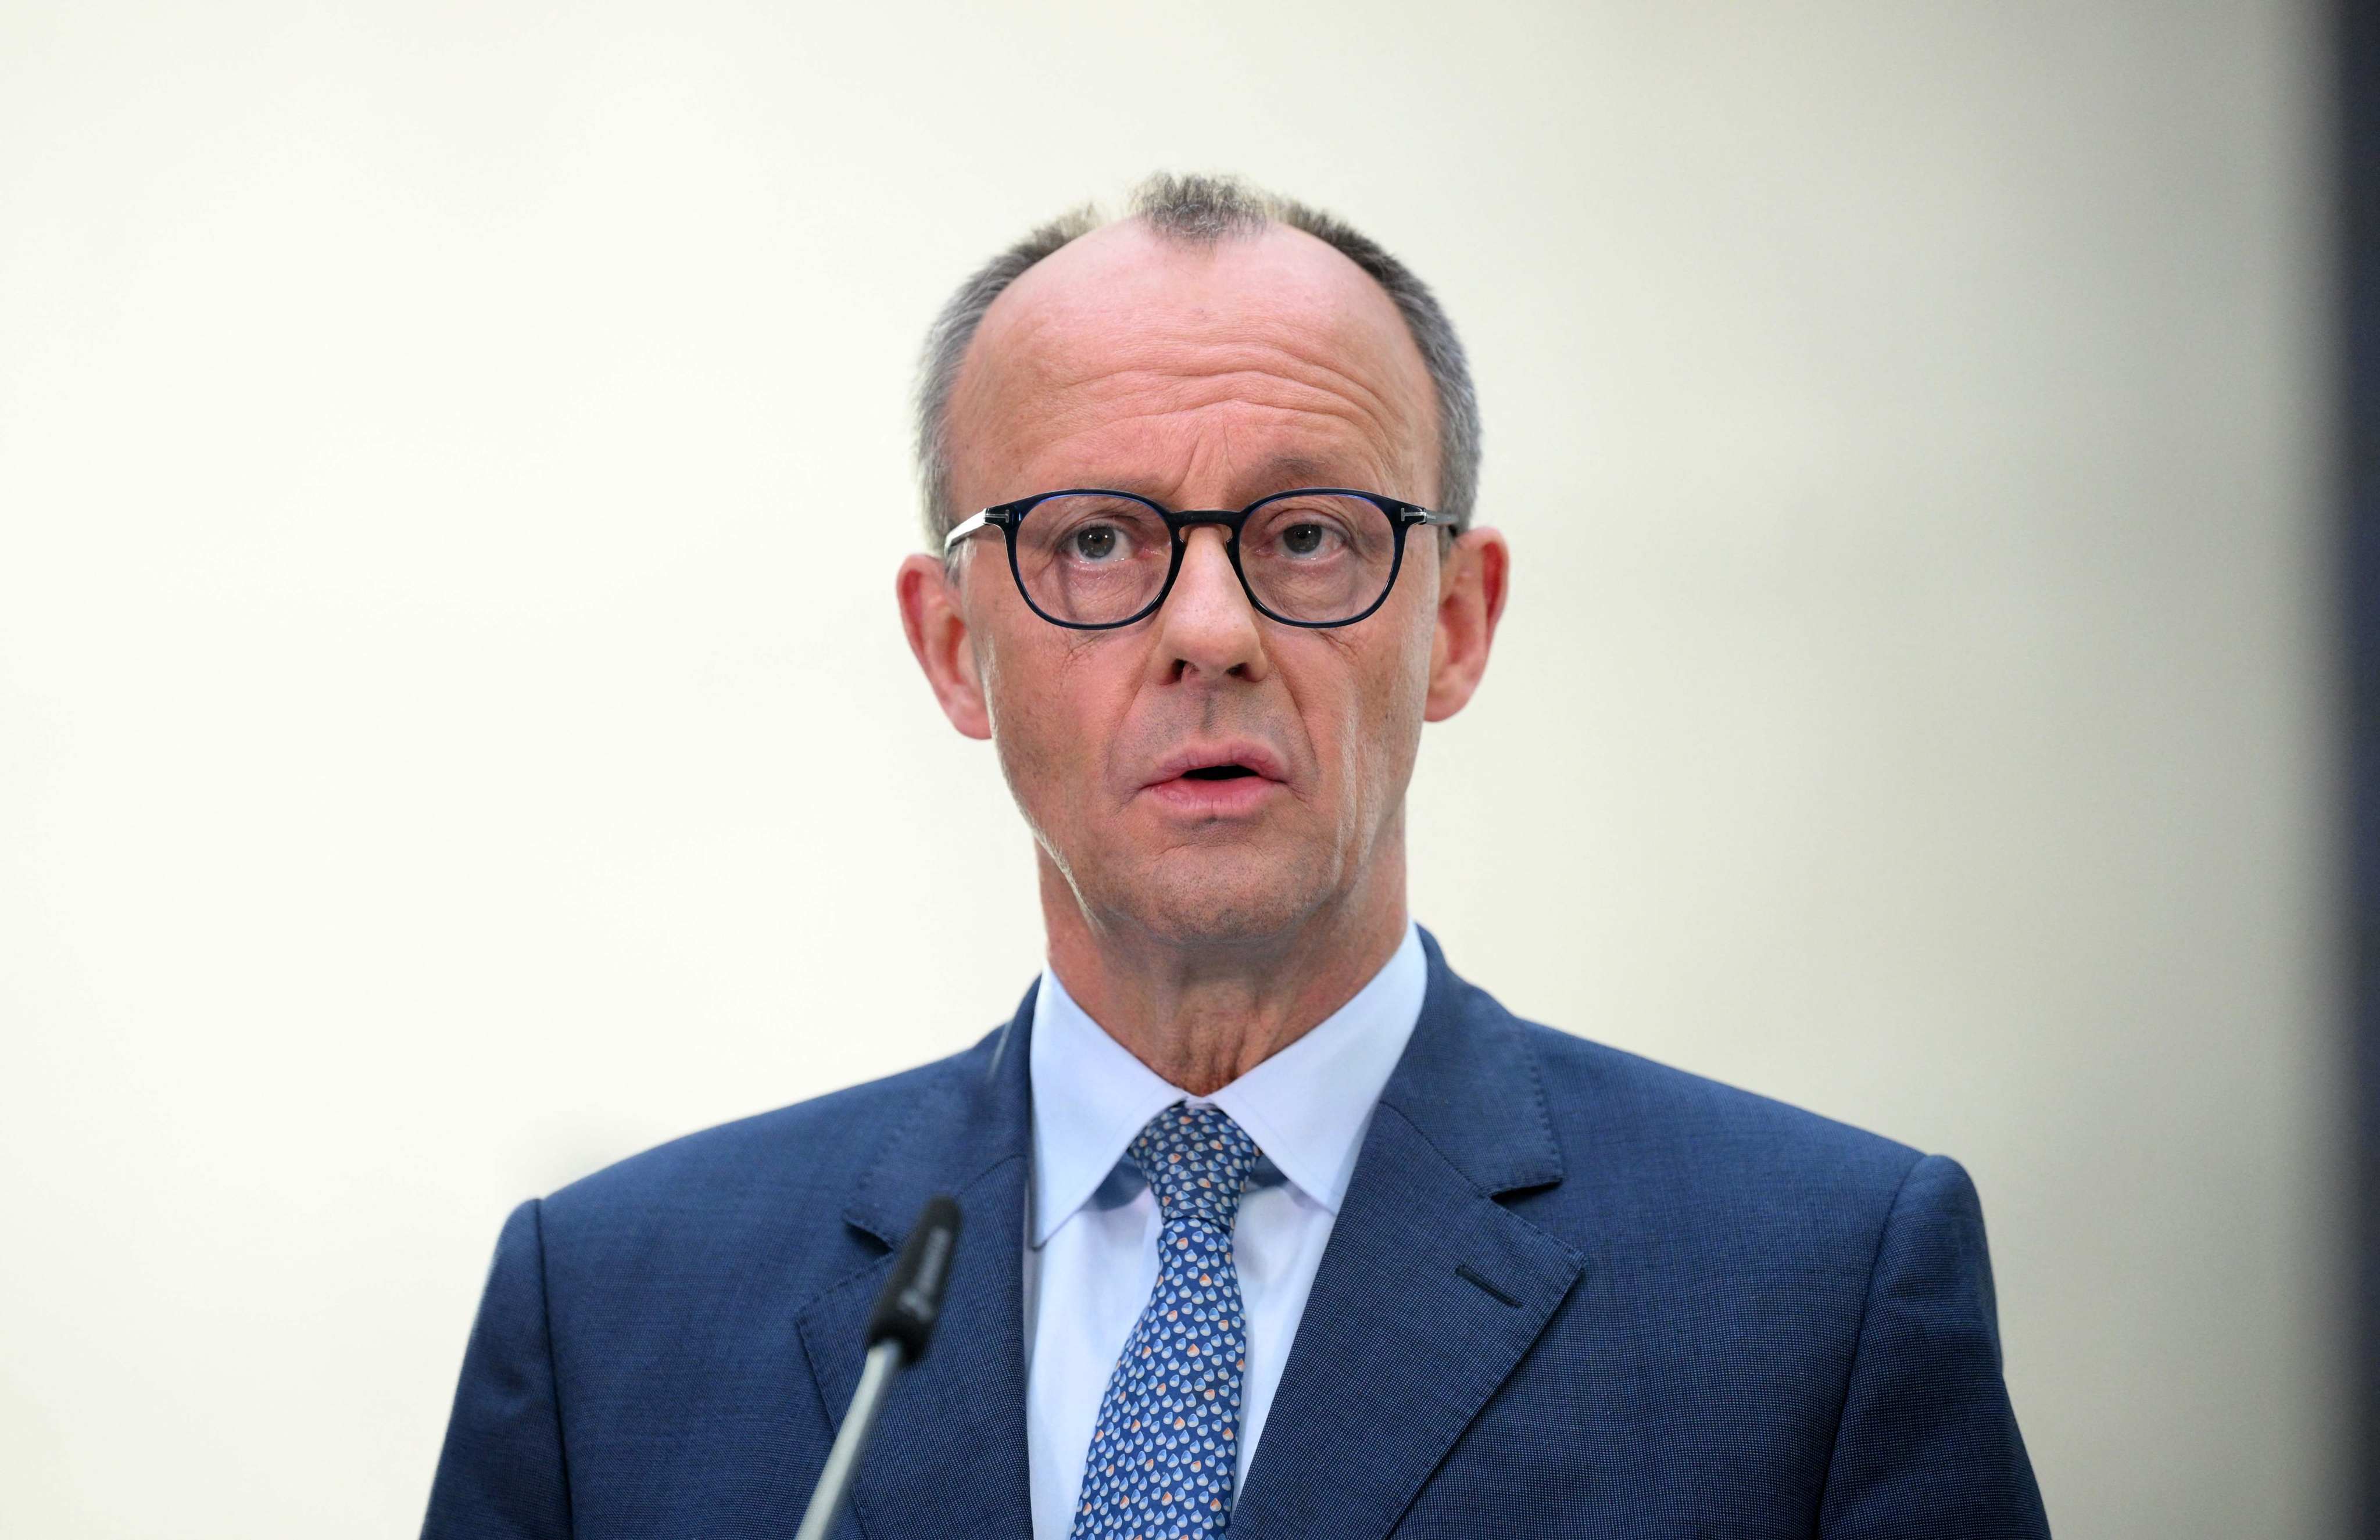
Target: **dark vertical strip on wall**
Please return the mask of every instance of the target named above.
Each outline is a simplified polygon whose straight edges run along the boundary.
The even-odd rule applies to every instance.
[[[2353,1049],[2358,1126],[2353,1200],[2359,1226],[2354,1452],[2357,1485],[2353,1535],[2380,1536],[2380,5],[2367,0],[2340,0],[2336,10],[2338,74],[2339,288],[2343,320],[2340,490],[2343,494],[2349,719]]]

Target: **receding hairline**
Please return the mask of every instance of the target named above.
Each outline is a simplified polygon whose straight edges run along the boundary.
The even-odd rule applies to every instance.
[[[1103,225],[1034,265],[990,303],[953,374],[944,406],[947,493],[969,492],[969,505],[1034,489],[1017,486],[986,498],[983,485],[960,486],[962,469],[984,470],[978,454],[1003,443],[998,430],[1021,391],[1057,401],[1090,381],[1116,382],[1153,369],[1168,379],[1183,358],[1194,373],[1256,370],[1342,394],[1380,431],[1390,493],[1433,501],[1442,451],[1436,394],[1427,365],[1390,297],[1342,251],[1307,233],[1276,222],[1232,230],[1212,240],[1177,238],[1135,215]],[[1298,484],[1344,484],[1366,473],[1308,455],[1268,456],[1271,473],[1299,475]],[[1102,483],[1144,490],[1120,479],[1125,467],[1107,464]],[[1236,257],[1234,266],[1220,275],[1198,271]],[[1298,359],[1319,365],[1321,373],[1308,373]]]
[[[1326,253],[1335,266],[1358,277],[1395,312],[1394,297],[1344,250],[1294,224],[1274,219],[1245,228],[1236,227],[1211,236],[1184,236],[1140,213],[1131,213],[1099,224],[1043,256],[1015,276],[987,306],[985,319],[1020,288],[1029,290],[1048,281],[1048,275],[1085,254],[1136,235],[1148,237],[1154,251],[1167,257],[1194,261],[1216,259],[1232,250],[1259,247],[1277,238],[1285,238],[1300,249]]]
[[[957,516],[950,497],[951,451],[949,418],[954,391],[982,323],[1005,292],[1041,262],[1082,238],[1121,224],[1140,224],[1172,247],[1209,248],[1284,229],[1310,237],[1347,261],[1388,297],[1422,360],[1434,417],[1440,509],[1467,527],[1475,498],[1479,449],[1479,413],[1464,352],[1447,315],[1427,285],[1376,242],[1335,217],[1230,177],[1160,176],[1140,184],[1124,216],[1111,220],[1087,203],[1038,227],[978,269],[947,301],[929,332],[917,394],[917,465],[929,544],[936,548]]]
[[[1409,380],[1417,387],[1426,432],[1438,429],[1436,395],[1427,364],[1390,295],[1344,252],[1307,232],[1279,222],[1232,232],[1216,240],[1183,240],[1168,235],[1136,214],[1105,224],[1034,264],[990,301],[958,359],[944,410],[953,409],[979,368],[987,345],[1013,346],[1015,338],[1003,334],[1017,322],[1019,310],[1046,306],[1061,314],[1096,312],[1112,291],[1105,285],[1114,275],[1081,273],[1076,266],[1086,259],[1119,261],[1114,253],[1098,250],[1135,231],[1154,238],[1142,251],[1160,261],[1212,261],[1230,248],[1253,249],[1279,236],[1302,253],[1320,255],[1337,278],[1353,278],[1369,297],[1346,302],[1323,295],[1314,274],[1288,273],[1289,281],[1312,285],[1318,304],[1308,309],[1329,321],[1353,318],[1379,326],[1382,340],[1416,372]],[[1137,267],[1136,253],[1120,259]],[[1358,316],[1376,300],[1378,308]]]

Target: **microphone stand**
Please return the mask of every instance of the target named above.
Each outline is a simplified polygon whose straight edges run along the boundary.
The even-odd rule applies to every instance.
[[[870,1316],[867,1333],[868,1350],[861,1376],[795,1540],[825,1540],[843,1507],[858,1463],[894,1376],[921,1359],[936,1325],[961,1217],[954,1200],[945,1194],[929,1198],[907,1237]]]

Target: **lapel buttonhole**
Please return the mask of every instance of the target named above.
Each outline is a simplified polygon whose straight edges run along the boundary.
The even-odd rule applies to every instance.
[[[1522,1302],[1466,1265],[1458,1265],[1455,1269],[1456,1276],[1470,1283],[1508,1308],[1519,1308]]]

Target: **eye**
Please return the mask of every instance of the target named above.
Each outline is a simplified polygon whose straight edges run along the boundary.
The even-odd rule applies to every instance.
[[[1106,563],[1129,552],[1130,543],[1128,536],[1112,524],[1095,523],[1082,526],[1068,536],[1069,553],[1076,559],[1092,564]]]
[[[1283,552],[1293,556],[1307,557],[1326,552],[1337,532],[1330,527],[1320,522],[1304,521],[1290,525],[1281,531],[1281,541]]]

